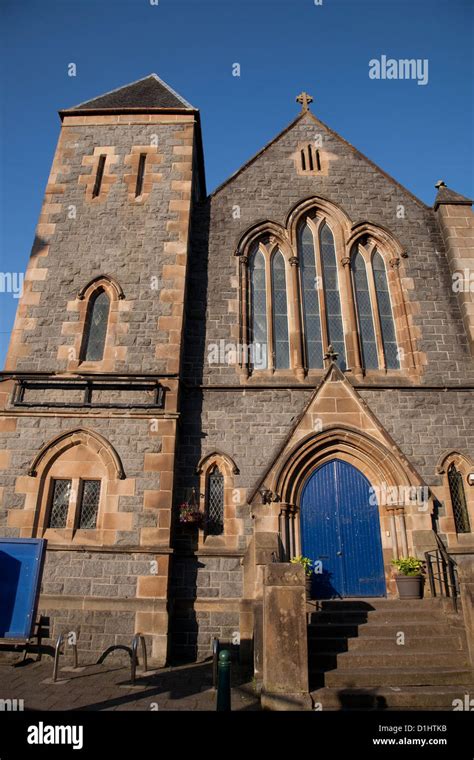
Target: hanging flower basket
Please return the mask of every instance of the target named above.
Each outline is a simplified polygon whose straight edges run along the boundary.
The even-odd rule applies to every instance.
[[[202,515],[198,508],[195,505],[188,502],[184,502],[179,505],[179,522],[182,524],[201,525]]]

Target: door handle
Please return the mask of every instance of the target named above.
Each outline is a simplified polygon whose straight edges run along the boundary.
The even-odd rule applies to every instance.
[[[336,554],[338,556],[342,556],[342,551],[337,551]]]

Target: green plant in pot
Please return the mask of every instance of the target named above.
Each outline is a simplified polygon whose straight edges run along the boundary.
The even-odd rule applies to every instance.
[[[398,572],[395,576],[395,578],[400,599],[420,599],[423,597],[424,583],[424,576],[423,571],[424,565],[423,561],[413,557],[407,557],[392,560],[392,564]]]
[[[300,564],[303,566],[305,573],[305,577],[306,595],[309,600],[311,597],[312,578],[313,572],[313,562],[310,558],[306,557],[300,555],[292,558],[290,562],[294,564]]]

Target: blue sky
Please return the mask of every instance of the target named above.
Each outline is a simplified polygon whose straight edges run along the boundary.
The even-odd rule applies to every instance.
[[[323,0],[320,6],[312,0],[159,0],[156,6],[148,0],[0,0],[0,84],[1,88],[0,207],[0,272],[23,272],[26,266],[59,129],[58,108],[69,107],[154,71],[201,111],[208,192],[216,187],[297,115],[296,95],[303,89],[314,95],[313,112],[429,205],[434,201],[436,180],[442,179],[457,192],[473,197],[473,1],[468,0]],[[370,80],[369,60],[382,57],[428,59],[428,84],[423,86],[412,80]],[[0,367],[3,362],[18,301],[10,293],[0,293]],[[68,77],[68,63],[76,63],[77,77]],[[240,63],[241,77],[232,76],[233,63]]]

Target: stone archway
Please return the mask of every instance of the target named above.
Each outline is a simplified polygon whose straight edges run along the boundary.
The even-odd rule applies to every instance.
[[[320,433],[310,433],[299,441],[291,450],[268,484],[278,500],[274,507],[279,509],[278,526],[284,560],[301,554],[300,519],[300,500],[303,486],[312,472],[322,465],[336,458],[353,466],[366,477],[371,485],[378,504],[385,573],[388,586],[390,582],[391,560],[395,557],[409,554],[413,549],[415,542],[413,531],[416,526],[416,515],[410,497],[426,487],[413,469],[385,445],[363,432],[340,426],[333,426]]]

